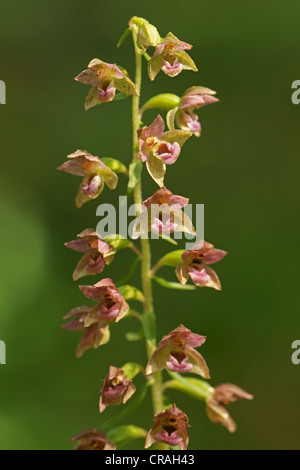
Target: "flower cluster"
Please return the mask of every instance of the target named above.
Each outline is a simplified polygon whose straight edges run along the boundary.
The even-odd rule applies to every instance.
[[[126,278],[132,276],[137,265],[141,260],[143,293],[134,286],[117,284],[109,277],[101,279],[93,285],[79,285],[82,295],[95,302],[90,306],[85,305],[74,308],[63,318],[68,321],[61,328],[83,333],[75,353],[79,358],[87,350],[106,344],[110,338],[110,327],[129,315],[142,323],[139,331],[126,333],[126,340],[146,339],[149,362],[145,365],[130,361],[121,367],[110,366],[100,389],[99,410],[101,414],[109,406],[125,405],[134,394],[133,406],[125,410],[126,416],[142,402],[149,387],[153,387],[152,395],[155,412],[154,423],[149,431],[130,425],[111,428],[106,435],[95,429],[87,429],[70,440],[76,443],[75,450],[112,450],[134,438],[146,437],[145,448],[155,445],[162,449],[173,447],[186,451],[189,440],[188,434],[189,420],[185,413],[174,404],[164,407],[163,391],[167,388],[174,388],[205,402],[207,414],[210,420],[226,427],[231,432],[235,431],[236,425],[224,406],[239,399],[252,400],[253,396],[233,384],[223,384],[214,388],[206,382],[210,377],[210,372],[205,360],[197,349],[205,343],[207,337],[193,332],[181,324],[167,335],[156,345],[155,318],[153,311],[151,288],[152,278],[165,287],[184,289],[195,286],[185,286],[189,279],[197,286],[221,290],[221,283],[216,273],[210,266],[224,258],[228,254],[205,241],[197,242],[191,250],[177,250],[166,255],[151,269],[150,263],[151,255],[149,241],[141,242],[141,252],[131,243],[122,242],[120,236],[116,244],[112,238],[103,239],[94,229],[89,228],[78,234],[77,239],[67,242],[65,246],[83,254],[72,273],[74,281],[89,275],[101,275],[113,260],[117,250],[122,247],[131,247],[137,256]],[[129,177],[128,194],[134,189],[134,202],[142,208],[133,225],[132,239],[137,239],[151,231],[159,236],[182,232],[195,236],[196,232],[191,221],[182,210],[189,202],[188,198],[174,194],[164,184],[167,167],[176,163],[186,141],[194,135],[200,137],[201,125],[195,111],[209,104],[218,102],[215,91],[205,87],[195,86],[187,89],[181,97],[170,94],[158,95],[152,98],[139,109],[140,79],[134,85],[124,68],[98,59],[93,59],[85,70],[75,78],[78,82],[91,86],[84,105],[86,109],[130,95],[133,97],[134,155],[128,170],[120,161],[110,158],[100,158],[81,149],[67,156],[67,161],[57,169],[64,172],[83,177],[76,199],[76,207],[80,207],[85,203],[98,197],[106,185],[111,189],[116,189],[118,181],[117,172],[122,172]],[[152,82],[161,71],[169,77],[175,77],[185,70],[198,71],[195,63],[187,52],[193,47],[170,32],[162,38],[156,28],[143,18],[132,17],[119,45],[132,33],[137,61],[137,77],[141,77],[141,59],[143,55],[147,59],[149,77]],[[159,188],[141,204],[142,198],[140,180],[143,164]],[[160,108],[166,110],[167,131],[163,117],[159,114],[149,126],[142,123],[141,117],[145,109]],[[155,272],[162,266],[175,266],[179,284],[155,277]],[[140,372],[145,380],[143,388],[137,394],[133,379]],[[127,302],[131,300],[142,304],[144,312],[140,313],[132,309]],[[115,423],[122,418],[121,413],[106,424]],[[164,383],[163,371],[167,372],[172,379]],[[153,55],[148,54],[153,47]]]

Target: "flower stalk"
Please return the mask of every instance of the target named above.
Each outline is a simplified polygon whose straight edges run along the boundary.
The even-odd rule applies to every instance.
[[[132,116],[133,138],[133,162],[139,161],[138,144],[138,134],[137,132],[140,127],[140,118],[139,114],[142,73],[142,54],[137,45],[135,30],[132,30],[135,53],[136,68],[135,85],[138,95],[134,95],[132,98]],[[145,297],[145,311],[150,312],[154,314],[154,310],[152,288],[151,265],[151,250],[149,240],[148,238],[141,238],[141,251],[142,255],[141,268],[141,276],[143,292]],[[162,411],[163,406],[162,376],[161,372],[155,372],[153,375],[152,396],[153,408],[155,415]],[[135,204],[141,204],[143,200],[142,193],[142,188],[141,177],[134,189],[134,200]],[[147,349],[148,357],[149,359],[156,349],[155,338],[152,338],[152,341],[147,341],[146,345]],[[168,447],[163,444],[158,444],[159,448],[164,449]]]

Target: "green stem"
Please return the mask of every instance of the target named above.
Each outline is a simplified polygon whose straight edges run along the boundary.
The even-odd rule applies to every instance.
[[[139,161],[138,144],[137,131],[140,126],[139,108],[140,104],[140,97],[142,74],[142,54],[140,53],[136,44],[135,32],[132,30],[135,51],[136,67],[135,85],[139,95],[137,96],[133,96],[132,107],[133,146],[133,161],[135,162]],[[145,303],[145,312],[154,312],[152,291],[151,268],[151,252],[149,240],[148,238],[141,238],[141,248],[142,256],[141,269],[142,287],[146,302]],[[163,400],[162,381],[162,375],[160,371],[153,374],[152,396],[153,408],[155,414],[161,412],[164,406]],[[134,190],[134,200],[135,204],[142,204],[143,200],[141,178],[140,178]],[[150,345],[148,340],[146,344],[148,356],[149,358],[156,348],[154,340]],[[168,446],[160,443],[158,449],[168,449]]]

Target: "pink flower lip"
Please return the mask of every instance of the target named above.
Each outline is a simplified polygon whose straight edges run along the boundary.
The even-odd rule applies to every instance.
[[[93,196],[98,193],[96,192],[100,189],[99,188],[101,185],[102,180],[100,175],[95,175],[90,181],[88,184],[84,184],[82,188],[82,191],[85,196]]]
[[[173,62],[173,64],[172,64],[167,60],[163,59],[162,62],[163,63],[162,70],[166,75],[173,77],[177,76],[182,71],[183,67],[181,63],[179,63],[177,57]]]
[[[118,399],[123,394],[127,387],[127,384],[119,383],[121,384],[119,384],[115,386],[110,386],[105,390],[102,393],[105,398],[108,398],[112,400],[117,398]]]
[[[193,282],[198,284],[201,285],[205,285],[209,283],[211,279],[211,277],[206,271],[204,268],[200,269],[195,268],[191,266],[188,266],[188,273],[190,276]]]
[[[192,370],[193,366],[192,364],[188,363],[188,359],[186,356],[180,363],[177,358],[172,355],[172,352],[171,354],[171,361],[167,361],[166,365],[167,365],[168,370],[172,372],[180,372],[184,373],[188,372]]]
[[[166,222],[161,221],[159,218],[155,217],[154,219],[154,223],[152,224],[151,228],[154,233],[161,234],[165,234],[170,235],[168,234],[174,233],[177,227],[177,223],[175,225],[170,217]]]
[[[100,85],[98,88],[98,100],[101,102],[108,102],[113,100],[115,96],[116,89],[114,85],[114,83],[112,80],[106,88],[102,88]]]
[[[169,165],[174,164],[179,156],[181,151],[180,145],[176,142],[173,143],[175,144],[171,144],[167,142],[162,142],[154,153],[154,155],[161,159],[162,160],[164,164]]]
[[[169,427],[165,426],[161,432],[156,434],[154,437],[156,441],[161,442],[167,443],[171,446],[175,446],[179,445],[182,441],[182,439],[178,434],[177,430],[171,427]]]

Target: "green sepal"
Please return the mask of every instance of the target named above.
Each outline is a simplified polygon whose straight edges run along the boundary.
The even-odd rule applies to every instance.
[[[178,51],[177,50],[176,55],[179,60],[179,61],[185,70],[192,70],[196,72],[198,71],[197,67],[191,57],[184,51]]]
[[[194,378],[183,378],[180,374],[174,373],[168,373],[174,380],[169,381],[164,384],[165,388],[170,388],[175,389],[181,391],[190,396],[198,400],[203,401],[212,396],[214,392],[214,388],[208,383],[200,379]]]
[[[137,363],[131,362],[129,362],[125,364],[120,368],[122,369],[125,376],[130,380],[131,380],[137,375],[141,372],[143,371],[143,366]]]
[[[145,302],[145,299],[143,294],[140,290],[133,286],[129,285],[123,285],[118,288],[121,294],[125,299],[126,300],[135,300],[140,302],[143,303]]]
[[[126,166],[123,163],[116,159],[108,157],[103,157],[105,158],[101,158],[101,161],[109,168],[114,172],[119,173],[123,173],[127,175],[128,175],[128,171]]]
[[[177,130],[172,130],[166,131],[163,135],[163,139],[171,144],[173,144],[176,142],[182,147],[183,144],[192,136],[192,132],[181,130],[179,130],[175,129]]]
[[[133,342],[143,340],[145,336],[144,334],[144,330],[142,329],[139,330],[135,332],[128,332],[125,334],[125,338],[129,341]]]
[[[169,110],[166,116],[166,122],[169,129],[170,130],[174,130],[175,128],[175,117],[177,110],[178,112],[178,107],[172,108],[174,109]]]
[[[132,425],[123,425],[112,429],[107,433],[107,438],[115,444],[118,448],[130,442],[135,439],[141,438],[145,438],[148,432],[143,428]]]
[[[160,259],[157,264],[160,266],[164,266],[177,267],[182,261],[182,254],[186,251],[184,250],[176,250],[167,254]]]
[[[133,190],[136,186],[140,178],[143,166],[142,161],[138,161],[130,164],[129,169],[129,180],[127,190],[127,194],[129,195]]]
[[[164,93],[166,94],[160,94],[155,96],[151,98],[142,106],[142,110],[145,111],[145,110],[158,108],[161,109],[170,110],[176,107],[180,104],[180,97],[174,94],[168,93]]]
[[[129,97],[129,95],[124,94],[120,92],[116,93],[116,94],[113,101],[118,101],[123,100]]]
[[[163,287],[171,289],[182,290],[190,290],[188,291],[195,290],[196,288],[196,286],[188,284],[184,285],[180,284],[181,283],[171,282],[166,280],[160,277],[154,276],[151,278],[154,279],[157,283]]]
[[[127,248],[129,248],[133,245],[132,242],[127,239],[123,237],[119,234],[110,234],[112,235],[106,237],[105,240],[108,243],[114,247],[116,251]]]

